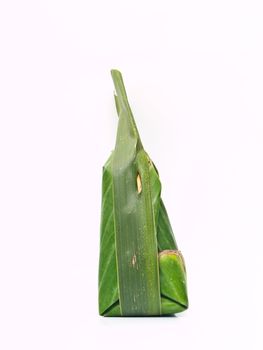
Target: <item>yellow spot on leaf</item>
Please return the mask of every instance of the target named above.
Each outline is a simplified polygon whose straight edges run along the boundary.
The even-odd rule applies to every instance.
[[[137,177],[137,190],[139,194],[140,194],[142,190],[142,186],[140,174],[138,174]]]

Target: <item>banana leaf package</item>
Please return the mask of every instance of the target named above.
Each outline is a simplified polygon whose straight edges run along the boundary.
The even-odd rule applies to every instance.
[[[99,289],[99,314],[105,316],[156,316],[173,314],[181,312],[187,309],[188,305],[185,264],[182,255],[178,249],[164,204],[161,198],[161,185],[157,169],[143,147],[128,101],[121,73],[115,69],[111,71],[115,87],[115,102],[119,120],[115,148],[103,168],[101,221],[100,234]]]

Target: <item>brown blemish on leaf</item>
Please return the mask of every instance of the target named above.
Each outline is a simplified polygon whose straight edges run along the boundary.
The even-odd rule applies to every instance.
[[[174,255],[181,256],[181,252],[178,250],[164,250],[160,252],[159,255],[159,256],[166,255]]]
[[[133,269],[135,267],[136,263],[136,255],[134,254],[132,258],[132,263]]]

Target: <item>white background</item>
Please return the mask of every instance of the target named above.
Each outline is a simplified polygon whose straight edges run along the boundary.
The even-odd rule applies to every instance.
[[[0,346],[1,350],[134,349],[245,349],[258,350],[263,348],[262,336],[263,288],[262,280],[263,208],[263,9],[262,1],[223,0],[219,1],[138,1],[68,1],[64,0],[26,1],[1,0],[0,9],[0,168]],[[101,191],[101,168],[114,146],[117,121],[113,97],[113,86],[110,75],[111,67],[122,71],[130,101],[144,145],[159,169],[163,185],[163,195],[173,226],[178,244],[184,255],[187,265],[190,309],[177,317],[160,318],[108,319],[99,317],[97,307],[97,280]]]

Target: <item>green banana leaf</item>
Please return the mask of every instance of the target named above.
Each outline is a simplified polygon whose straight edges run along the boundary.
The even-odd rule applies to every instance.
[[[178,313],[187,309],[188,305],[185,264],[182,255],[178,249],[164,204],[161,198],[161,185],[157,169],[143,147],[128,101],[121,73],[115,69],[111,71],[115,87],[115,102],[119,120],[115,149],[103,167],[100,242],[99,281],[99,314],[105,316],[157,316]]]

